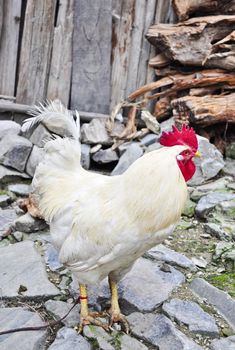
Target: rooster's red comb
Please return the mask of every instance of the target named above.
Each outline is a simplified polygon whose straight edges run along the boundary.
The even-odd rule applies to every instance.
[[[186,145],[187,145],[195,152],[198,148],[198,143],[197,139],[196,134],[193,128],[188,127],[184,124],[181,131],[179,130],[174,126],[172,126],[172,131],[168,132],[162,132],[162,134],[160,138],[160,144],[164,146]]]

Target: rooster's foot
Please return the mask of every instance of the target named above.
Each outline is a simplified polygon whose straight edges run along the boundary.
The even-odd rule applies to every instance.
[[[87,325],[93,325],[98,326],[103,328],[104,330],[109,331],[110,329],[109,325],[106,323],[104,323],[98,319],[96,318],[108,316],[106,312],[90,312],[89,314],[85,316],[81,316],[80,322],[79,326],[78,331],[79,334],[83,332],[83,328]]]
[[[121,329],[127,334],[131,333],[130,332],[130,328],[129,323],[126,318],[122,313],[118,312],[114,312],[110,311],[110,321],[109,325],[111,328],[114,323],[119,323],[121,325]]]

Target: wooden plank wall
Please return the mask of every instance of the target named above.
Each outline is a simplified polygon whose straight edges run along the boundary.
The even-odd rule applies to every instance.
[[[153,49],[144,37],[150,25],[154,23],[172,21],[171,0],[44,0],[9,0],[0,2],[0,95],[9,95],[16,98],[16,102],[31,105],[45,100],[58,98],[67,106],[71,108],[89,112],[104,113],[108,114],[113,107],[139,86],[154,80],[154,70],[148,66],[148,61],[154,54]]]
[[[109,113],[110,103],[110,70],[111,48],[111,18],[112,2],[109,0],[80,0],[75,2],[74,13],[73,60],[71,96],[71,105],[72,109],[77,109],[87,111],[96,111],[102,113]]]
[[[15,88],[15,81],[17,61],[18,42],[19,34],[20,23],[21,9],[21,0],[9,0],[7,1],[1,1],[0,4],[0,55],[0,94],[5,95],[14,96]]]

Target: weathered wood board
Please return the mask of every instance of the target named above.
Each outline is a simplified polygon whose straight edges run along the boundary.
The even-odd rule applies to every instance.
[[[54,30],[54,19],[56,3],[56,0],[39,0],[41,1],[28,0],[26,9],[23,35],[21,48],[19,70],[19,77],[16,97],[18,102],[27,104],[31,104],[45,100],[46,96],[51,54],[52,41]]]
[[[122,0],[118,1],[114,1],[112,16],[113,17],[112,30],[112,66],[111,89],[112,87],[111,106],[112,108],[125,98],[126,92],[127,79],[128,71],[128,60],[131,42],[131,34],[134,18],[135,0],[130,0],[128,1]]]
[[[110,76],[111,72],[110,68],[111,56],[111,38],[112,32],[111,19],[112,1],[108,0],[82,0],[75,1],[74,12],[73,56],[72,82],[71,93],[71,108],[92,112],[105,113],[109,113],[110,105]]]
[[[14,96],[16,74],[17,58],[18,44],[20,23],[21,9],[21,0],[9,0],[7,1],[1,1],[0,4],[0,69],[0,94],[5,95]]]
[[[53,42],[52,55],[50,67],[50,72],[48,84],[47,97],[49,100],[60,99],[62,103],[66,106],[68,106],[70,94],[71,77],[72,67],[72,46],[73,24],[73,12],[74,0],[59,0],[59,4],[58,15],[56,25],[54,31],[54,37]]]

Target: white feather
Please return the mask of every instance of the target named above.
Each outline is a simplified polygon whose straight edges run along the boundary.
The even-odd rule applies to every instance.
[[[49,101],[44,105],[40,103],[39,105],[34,107],[35,108],[27,112],[34,117],[28,118],[25,120],[21,130],[25,132],[36,126],[41,123],[50,131],[61,136],[65,137],[69,137],[73,138],[77,140],[79,139],[80,131],[80,124],[79,115],[77,111],[75,112],[76,116],[76,120],[74,120],[74,117],[71,111],[67,110],[59,100]]]

